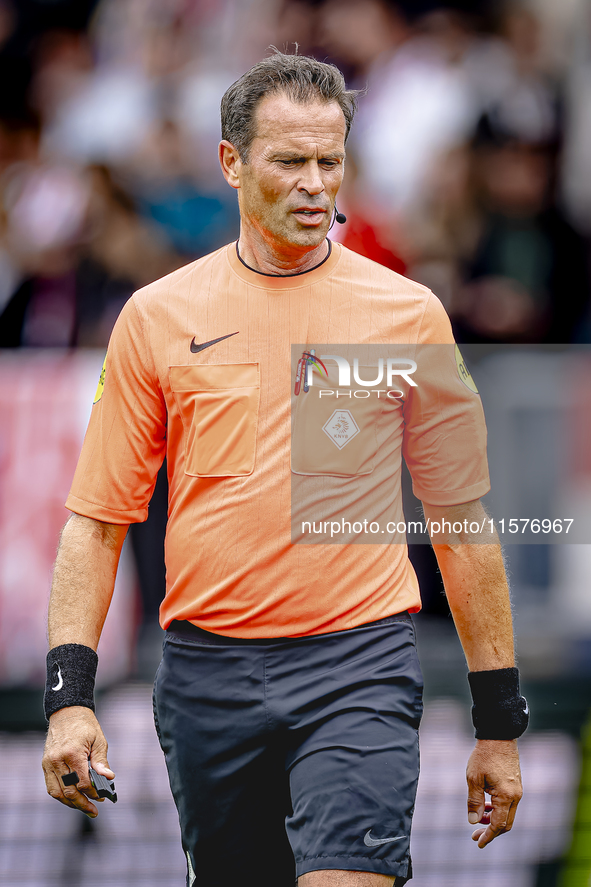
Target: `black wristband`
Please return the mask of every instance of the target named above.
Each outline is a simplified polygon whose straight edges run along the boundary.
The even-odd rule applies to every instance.
[[[529,721],[529,708],[526,700],[520,693],[518,669],[514,667],[487,671],[469,672],[468,677],[473,700],[472,717],[477,739],[512,740],[522,735],[527,728]]]
[[[95,711],[94,698],[94,689],[98,658],[97,653],[88,646],[77,644],[66,644],[53,648],[47,655],[47,675],[44,702],[46,720],[55,712],[64,707],[83,706]]]

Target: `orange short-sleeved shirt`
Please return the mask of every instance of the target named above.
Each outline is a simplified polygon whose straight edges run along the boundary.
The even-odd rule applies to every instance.
[[[356,345],[453,343],[449,319],[431,291],[334,243],[328,259],[310,272],[287,277],[264,276],[243,266],[233,243],[140,290],[129,300],[116,323],[67,507],[74,512],[109,523],[123,524],[145,520],[158,469],[167,454],[170,494],[166,543],[167,593],[160,610],[163,628],[174,619],[186,619],[211,632],[234,637],[287,637],[341,630],[420,606],[418,585],[404,545],[372,544],[332,545],[293,544],[291,528],[291,482],[298,467],[291,464],[291,409],[294,369],[291,345],[298,343],[351,343]],[[445,405],[427,403],[428,391],[415,389],[389,424],[388,411],[380,415],[378,466],[391,465],[394,495],[399,499],[400,452],[404,450],[417,495],[433,505],[452,505],[477,499],[489,490],[486,456],[486,432],[479,397],[457,379],[445,392]]]

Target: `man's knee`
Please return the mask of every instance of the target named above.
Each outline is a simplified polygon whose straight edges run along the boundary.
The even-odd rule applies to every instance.
[[[394,877],[370,872],[362,872],[338,870],[323,870],[306,873],[298,878],[297,887],[393,887]]]

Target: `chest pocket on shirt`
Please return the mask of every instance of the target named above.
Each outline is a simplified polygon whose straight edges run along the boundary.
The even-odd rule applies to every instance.
[[[328,369],[329,378],[321,383],[317,383],[306,393],[301,389],[299,395],[293,398],[294,413],[292,427],[291,468],[293,474],[324,476],[339,476],[348,477],[371,474],[374,469],[374,459],[378,449],[377,424],[382,411],[388,406],[385,400],[385,390],[380,397],[372,391],[363,391],[357,396],[354,388],[339,388],[337,368],[329,364]],[[362,376],[370,378],[376,373],[376,369],[361,367]],[[322,389],[339,390],[339,398],[334,394],[321,396]]]
[[[246,476],[254,471],[260,388],[258,363],[169,367],[171,388],[182,419],[185,442],[185,474],[201,477]]]

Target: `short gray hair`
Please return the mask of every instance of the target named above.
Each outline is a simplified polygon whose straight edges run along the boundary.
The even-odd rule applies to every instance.
[[[232,85],[223,96],[221,103],[221,120],[222,138],[233,144],[244,163],[248,162],[249,151],[256,134],[255,114],[259,101],[268,94],[285,93],[293,102],[302,103],[317,101],[336,102],[343,112],[346,126],[345,141],[348,136],[357,106],[358,90],[347,90],[343,75],[336,66],[318,61],[312,57],[285,54],[273,47],[274,53],[255,65]]]

